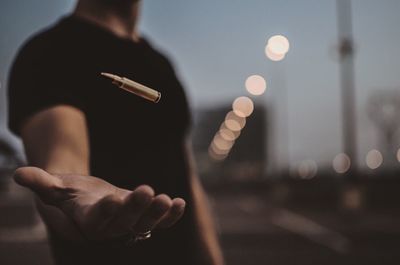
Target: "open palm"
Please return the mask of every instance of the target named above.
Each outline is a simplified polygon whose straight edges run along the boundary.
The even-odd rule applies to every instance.
[[[33,167],[23,167],[16,170],[14,177],[17,183],[34,191],[45,204],[52,205],[59,208],[65,216],[74,222],[85,238],[92,240],[105,240],[131,233],[143,233],[158,227],[169,227],[179,220],[183,213],[185,205],[184,200],[180,198],[170,199],[165,193],[155,196],[152,187],[142,185],[132,190],[121,189],[101,179],[92,176],[70,175],[58,175],[50,174],[41,169]]]

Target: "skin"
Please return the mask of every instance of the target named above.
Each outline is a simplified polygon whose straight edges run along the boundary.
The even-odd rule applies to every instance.
[[[84,113],[74,107],[63,105],[58,105],[34,114],[21,125],[21,135],[30,167],[23,167],[16,170],[14,177],[16,182],[32,190],[38,196],[37,205],[38,209],[46,225],[55,233],[67,240],[86,242],[111,240],[127,234],[140,233],[155,229],[171,227],[180,219],[184,212],[185,202],[182,198],[171,198],[165,194],[155,194],[152,188],[146,185],[131,188],[132,190],[122,189],[94,176],[90,176],[89,165],[89,137]],[[125,0],[114,1],[110,0],[81,0],[77,5],[73,15],[89,20],[110,31],[121,38],[127,38],[133,41],[140,41],[140,36],[137,31],[137,20],[141,1]],[[197,177],[194,173],[190,144],[186,144],[187,155],[192,167],[190,179],[194,202],[196,224],[198,232],[199,243],[202,253],[199,259],[199,264],[223,264],[223,258],[216,237],[212,220],[204,192]]]

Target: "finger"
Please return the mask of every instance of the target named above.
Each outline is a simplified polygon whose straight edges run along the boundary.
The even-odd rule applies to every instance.
[[[149,207],[143,214],[139,220],[132,228],[133,231],[137,233],[144,233],[148,231],[153,229],[160,221],[164,215],[168,212],[172,205],[171,199],[165,194],[162,194],[155,197]]]
[[[160,222],[157,226],[157,228],[168,228],[175,224],[182,216],[184,212],[185,206],[186,204],[184,200],[180,198],[176,198],[172,200],[172,205],[169,211],[165,214]]]
[[[124,199],[123,204],[119,212],[115,217],[110,227],[114,229],[114,231],[118,231],[122,233],[129,231],[133,224],[137,222],[141,216],[151,204],[154,196],[154,192],[152,188],[146,185],[142,185],[137,188],[133,191]]]
[[[62,192],[63,188],[62,181],[58,178],[37,167],[21,167],[16,170],[14,174],[14,179],[17,183],[30,189],[36,193],[40,198],[43,201],[48,204],[57,204],[61,200],[65,199],[65,193]]]

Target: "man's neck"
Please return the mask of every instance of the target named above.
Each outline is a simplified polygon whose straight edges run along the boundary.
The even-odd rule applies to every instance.
[[[80,0],[72,14],[76,16],[92,22],[110,31],[121,38],[130,39],[135,42],[139,42],[140,38],[137,28],[137,22],[139,14],[140,5],[140,1],[134,1],[124,4],[118,6],[102,4],[97,3],[100,1],[84,0]]]

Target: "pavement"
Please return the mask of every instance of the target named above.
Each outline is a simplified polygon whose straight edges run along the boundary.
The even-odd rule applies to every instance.
[[[400,265],[400,252],[397,248],[400,244],[400,212],[397,206],[400,199],[400,193],[396,191],[400,185],[399,180],[371,180],[361,184],[347,186],[340,183],[321,179],[317,181],[289,181],[247,184],[239,183],[225,183],[219,186],[206,186],[214,213],[227,265],[258,265],[262,264],[275,265],[331,264],[350,265],[356,264],[371,265]],[[0,187],[0,265],[28,264],[53,265],[47,239],[46,229],[35,211],[32,193],[18,186],[7,177],[3,175]]]

